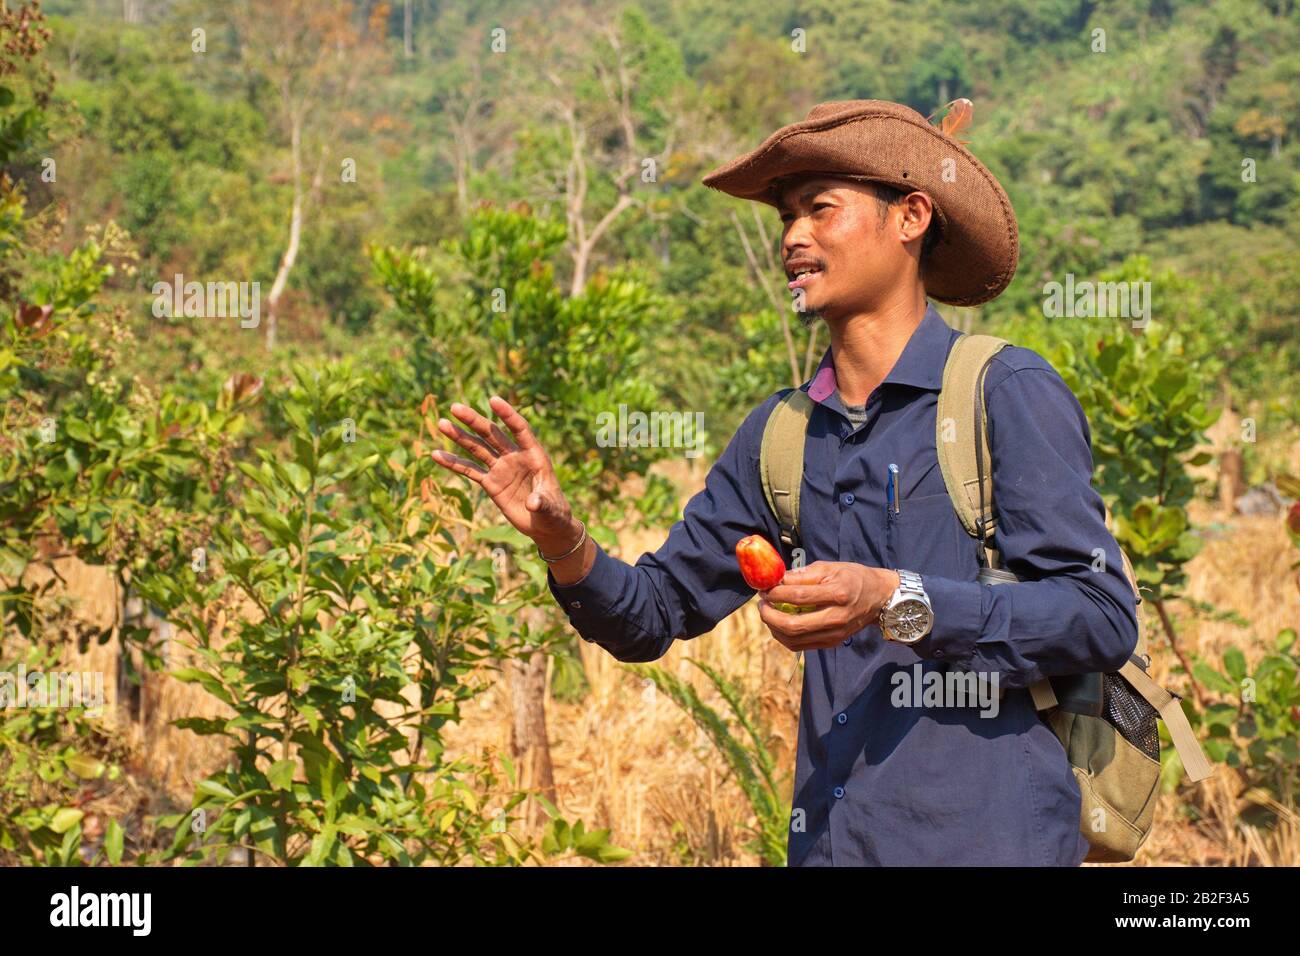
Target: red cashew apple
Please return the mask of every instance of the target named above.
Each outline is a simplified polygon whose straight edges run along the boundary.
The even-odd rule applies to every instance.
[[[766,591],[780,584],[786,571],[782,557],[773,545],[761,535],[750,535],[740,540],[735,549],[742,574],[747,584],[759,591]],[[785,602],[774,602],[772,606],[786,613],[797,614],[815,610],[815,608],[795,605]]]

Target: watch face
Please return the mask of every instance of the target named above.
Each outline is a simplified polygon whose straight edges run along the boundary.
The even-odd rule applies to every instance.
[[[902,601],[888,611],[886,621],[896,640],[904,642],[917,639],[929,632],[932,620],[932,612],[925,602],[913,597]]]

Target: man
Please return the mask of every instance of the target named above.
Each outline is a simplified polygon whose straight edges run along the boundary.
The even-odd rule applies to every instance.
[[[1089,850],[1080,828],[1080,792],[1062,746],[1035,708],[1027,688],[1044,677],[1118,670],[1137,644],[1136,602],[1091,479],[1090,431],[1079,403],[1052,366],[1032,350],[1007,346],[992,359],[984,382],[998,518],[995,547],[1022,583],[993,587],[978,583],[979,543],[965,532],[948,496],[935,448],[936,406],[945,361],[956,335],[926,298],[971,306],[1000,294],[1015,271],[1018,237],[1012,206],[994,178],[966,149],[906,107],[876,100],[827,103],[704,179],[707,185],[776,206],[783,222],[782,253],[791,289],[805,316],[825,319],[832,341],[806,391],[815,404],[807,431],[800,525],[808,563],[762,596],[759,615],[779,642],[806,655],[789,846],[790,865],[1079,865]],[[739,573],[734,545],[750,533],[779,541],[779,528],[761,490],[759,451],[765,422],[786,388],[751,411],[660,548],[630,566],[606,554],[571,514],[548,460],[521,416],[497,396],[490,401],[515,438],[461,404],[451,409],[476,435],[442,421],[439,427],[485,466],[438,451],[434,459],[482,485],[512,524],[534,540],[550,568],[549,587],[580,635],[625,662],[659,659],[674,641],[704,634],[753,596]],[[1003,694],[990,709],[899,688],[951,671],[976,673]],[[917,594],[930,609],[916,633],[893,632],[881,610]],[[814,608],[788,615],[771,606],[782,601]]]

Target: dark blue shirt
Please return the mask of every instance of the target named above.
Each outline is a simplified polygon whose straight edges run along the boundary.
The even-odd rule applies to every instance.
[[[839,398],[830,348],[805,389],[815,402],[807,436],[800,525],[807,559],[859,563],[920,573],[936,618],[931,633],[911,647],[884,640],[876,624],[857,632],[840,646],[806,653],[788,853],[789,865],[1078,865],[1089,848],[1080,831],[1080,792],[1061,744],[1034,707],[1027,687],[1046,676],[1115,671],[1128,660],[1137,643],[1136,601],[1094,487],[1089,424],[1077,399],[1051,364],[1032,350],[1011,345],[994,356],[984,380],[998,521],[994,544],[1020,583],[989,586],[978,583],[978,542],[964,530],[947,494],[935,447],[936,406],[946,356],[958,334],[931,305],[890,372],[867,400],[867,421],[854,429]],[[762,492],[757,460],[764,423],[785,388],[751,411],[658,551],[629,565],[598,548],[594,565],[582,581],[562,587],[547,573],[552,593],[579,634],[623,661],[652,661],[664,656],[673,641],[702,635],[755,596],[740,575],[733,547],[745,535],[758,533],[779,544],[779,530]],[[1002,694],[993,717],[988,706],[946,706],[896,694],[901,681],[919,676],[933,671],[968,670],[995,676]],[[887,464],[900,466],[900,513],[886,512]]]

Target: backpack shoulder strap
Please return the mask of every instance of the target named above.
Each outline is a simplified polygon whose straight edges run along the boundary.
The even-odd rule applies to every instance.
[[[995,336],[964,334],[954,342],[945,367],[936,415],[936,451],[949,494],[967,532],[984,542],[987,568],[1001,568],[1001,556],[989,544],[996,529],[996,515],[993,506],[992,466],[983,383],[989,360],[1010,342]],[[1212,771],[1175,699],[1130,661],[1120,672],[1160,711],[1191,780],[1201,780]],[[1045,710],[1059,703],[1049,680],[1045,679],[1029,687],[1036,709]],[[1121,546],[1120,552],[1124,573],[1140,604],[1142,599],[1132,563]],[[1140,627],[1135,655],[1145,657],[1146,643]],[[1105,511],[1106,529],[1113,531],[1109,507]]]
[[[765,497],[779,525],[782,541],[790,548],[799,548],[799,502],[803,473],[806,432],[813,405],[812,399],[802,389],[793,389],[775,405],[766,423],[760,449],[760,473]]]
[[[963,333],[953,344],[945,366],[936,414],[936,451],[947,489],[956,511],[968,533],[980,540],[986,569],[1000,569],[1001,557],[991,544],[996,527],[996,513],[993,506],[992,463],[983,383],[989,360],[1011,343],[997,336]],[[1043,679],[1028,687],[1036,710],[1045,710],[1057,706],[1058,701],[1049,679]]]
[[[991,335],[963,333],[953,344],[945,365],[936,414],[936,452],[947,490],[957,513],[966,531],[984,544],[990,569],[1001,566],[997,553],[990,545],[996,526],[996,517],[993,507],[992,464],[987,432],[987,414],[983,391],[983,382],[989,361],[997,352],[1011,344],[1007,340]]]

